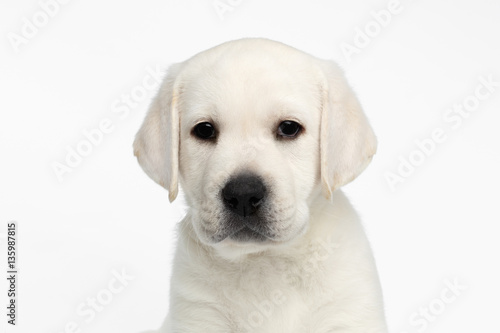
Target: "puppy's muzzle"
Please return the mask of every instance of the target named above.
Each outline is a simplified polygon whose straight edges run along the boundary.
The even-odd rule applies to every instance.
[[[266,199],[266,188],[263,182],[258,176],[250,174],[246,174],[244,175],[240,175],[233,178],[228,181],[222,190],[222,195],[225,207],[230,211],[237,214],[242,217],[247,217],[255,215]]]

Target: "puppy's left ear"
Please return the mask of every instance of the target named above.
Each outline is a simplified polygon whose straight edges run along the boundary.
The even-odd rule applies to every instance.
[[[341,70],[335,63],[328,61],[321,61],[320,65],[323,76],[322,89],[322,104],[320,138],[320,144],[321,176],[323,192],[326,198],[330,199],[333,191],[341,186],[346,184],[354,179],[367,167],[376,151],[377,141],[372,129],[354,93],[347,83]]]
[[[176,197],[178,193],[179,127],[179,115],[177,107],[179,94],[179,90],[177,87],[177,79],[180,68],[180,64],[175,64],[169,68],[168,73],[151,105],[142,125],[137,134],[133,144],[134,154],[137,158],[140,165],[149,177],[169,191],[169,199],[171,203]]]

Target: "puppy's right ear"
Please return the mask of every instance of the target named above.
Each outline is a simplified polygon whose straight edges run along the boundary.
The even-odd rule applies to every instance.
[[[140,165],[149,177],[169,191],[169,199],[171,203],[176,197],[178,193],[179,127],[179,116],[177,107],[179,92],[177,81],[177,77],[180,70],[180,64],[174,64],[169,68],[168,73],[150,107],[141,127],[136,135],[133,145],[134,150],[134,154],[137,158]]]

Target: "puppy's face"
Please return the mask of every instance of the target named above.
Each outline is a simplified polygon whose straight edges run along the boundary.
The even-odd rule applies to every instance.
[[[181,184],[192,208],[194,228],[199,238],[206,243],[254,242],[262,243],[283,242],[295,237],[305,231],[309,214],[307,200],[320,179],[319,154],[319,143],[321,100],[321,91],[311,63],[305,60],[286,63],[282,58],[245,50],[226,59],[209,59],[205,65],[186,73],[179,99],[180,125],[180,166]]]
[[[171,201],[176,197],[178,177],[189,203],[192,224],[197,236],[202,242],[219,248],[246,247],[251,252],[266,246],[283,243],[299,236],[307,230],[310,200],[322,184],[324,194],[328,197],[334,189],[356,177],[368,163],[375,151],[376,141],[360,107],[336,66],[279,43],[258,39],[247,39],[227,43],[201,53],[183,63],[172,66],[133,144],[142,168],[156,181],[169,190]]]

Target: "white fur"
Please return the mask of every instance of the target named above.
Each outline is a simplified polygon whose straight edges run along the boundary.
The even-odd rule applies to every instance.
[[[160,332],[285,332],[289,333],[322,332],[379,333],[386,332],[379,282],[370,249],[356,213],[338,188],[352,180],[368,165],[376,150],[376,139],[358,102],[335,63],[318,59],[283,44],[263,39],[243,39],[223,44],[198,54],[185,62],[172,66],[134,142],[134,150],[141,166],[151,178],[169,190],[170,201],[175,199],[179,182],[185,193],[190,209],[179,226],[179,236],[171,283],[170,312]],[[225,208],[220,196],[221,190],[230,177],[242,172],[250,172],[260,175],[270,191],[265,213],[269,231],[265,242],[240,242],[231,240],[224,234]],[[294,140],[278,140],[276,134],[278,124],[285,120],[297,121],[306,129]],[[216,142],[202,142],[191,134],[192,128],[202,120],[214,123],[218,131]]]

